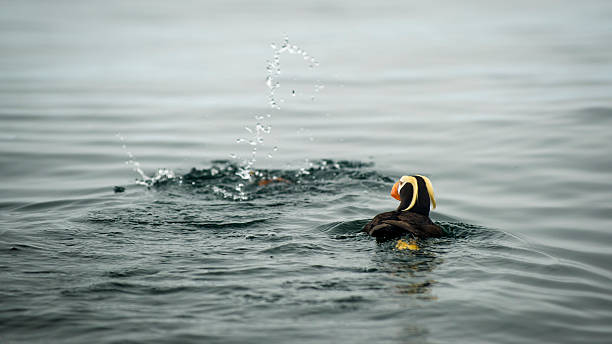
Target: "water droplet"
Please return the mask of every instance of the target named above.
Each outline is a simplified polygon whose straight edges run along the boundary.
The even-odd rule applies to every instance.
[[[275,145],[273,148],[273,151],[277,151],[278,149],[277,145],[276,147]]]
[[[292,90],[292,96],[295,96],[296,94],[295,90]]]

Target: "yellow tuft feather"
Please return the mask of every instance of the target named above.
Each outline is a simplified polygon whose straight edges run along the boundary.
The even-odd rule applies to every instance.
[[[415,240],[410,240],[409,242],[403,241],[405,240],[399,239],[396,245],[396,249],[401,250],[405,250],[407,249],[413,251],[418,250],[419,248],[417,245]]]
[[[429,194],[433,209],[437,208],[436,207],[436,204],[433,187],[431,181],[427,177],[420,175],[416,175],[420,177],[425,181],[428,193]]]
[[[411,202],[407,208],[403,209],[403,211],[406,211],[412,208],[415,204],[417,199],[418,191],[418,186],[417,179],[413,176],[404,176],[399,180],[403,183],[409,183],[412,185],[413,189],[413,196]]]

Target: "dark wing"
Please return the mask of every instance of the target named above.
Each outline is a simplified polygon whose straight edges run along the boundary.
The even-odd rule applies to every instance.
[[[398,216],[399,220],[405,223],[409,223],[415,230],[413,233],[413,235],[420,238],[441,237],[445,234],[442,228],[437,225],[427,216],[421,214],[410,212],[403,212]]]
[[[374,228],[383,224],[384,224],[383,221],[390,220],[396,220],[398,219],[397,214],[398,216],[398,212],[393,211],[389,212],[381,213],[375,216],[369,223],[365,225],[362,231],[363,231],[371,235]]]
[[[401,212],[393,211],[379,214],[372,219],[362,230],[372,236],[377,238],[377,241],[384,240],[388,240],[407,235],[420,238],[437,237],[441,237],[444,233],[440,227],[436,225],[426,216],[417,213],[409,212]]]
[[[399,219],[400,212],[394,211],[387,212],[376,215],[369,223],[364,226],[363,231],[374,237],[379,241],[383,241],[388,240],[406,235],[412,232],[405,226],[398,226],[393,223],[404,223]]]

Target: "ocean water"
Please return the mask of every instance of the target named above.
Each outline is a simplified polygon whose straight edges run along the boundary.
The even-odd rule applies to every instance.
[[[612,6],[608,1],[517,1],[422,2],[316,1],[307,2],[1,1],[0,24],[0,343],[573,343],[608,343],[612,342]],[[372,216],[398,206],[388,193],[394,181],[404,174],[423,174],[432,178],[439,207],[430,216],[449,233],[445,238],[418,241],[419,250],[395,250],[395,242],[379,243],[359,231]],[[260,179],[275,177],[281,181],[259,186]],[[290,49],[275,56],[288,36]],[[270,107],[270,92],[279,108]]]

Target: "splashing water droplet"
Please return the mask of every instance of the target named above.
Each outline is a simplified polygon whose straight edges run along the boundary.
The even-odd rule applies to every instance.
[[[142,179],[137,181],[139,184],[143,183],[149,186],[153,184],[152,178],[148,177],[140,167],[140,162],[136,161],[134,156],[131,152],[127,150],[127,146],[125,143],[125,137],[120,134],[122,133],[117,133],[116,135],[122,143],[122,150],[127,154],[128,159],[125,163],[133,168],[131,169],[138,173]],[[172,178],[174,177],[172,174]],[[169,172],[173,173],[172,171]]]
[[[273,50],[272,58],[266,61],[265,67],[266,71],[265,83],[268,90],[268,104],[272,109],[281,110],[281,104],[285,104],[285,99],[277,98],[277,92],[281,85],[280,79],[281,71],[281,55],[284,53],[301,56],[311,69],[317,63],[316,60],[302,48],[294,44],[290,44],[288,36],[284,36],[283,40],[278,44],[274,42],[269,45]],[[252,147],[251,154],[246,158],[241,158],[241,164],[235,170],[235,174],[245,180],[251,180],[255,176],[262,176],[262,173],[253,168],[255,164],[257,155],[257,147],[264,144],[265,135],[271,133],[272,126],[270,125],[269,120],[272,116],[271,112],[266,114],[256,114],[253,116],[256,122],[255,126],[244,126],[245,130],[250,134],[248,137],[235,139],[237,143],[247,143]],[[233,199],[238,200],[243,200],[248,198],[244,193],[244,185],[241,185],[236,188],[240,192],[240,196],[234,196]],[[269,160],[273,157],[271,152],[278,151],[278,147],[274,146],[271,151],[264,153]],[[294,88],[291,92],[292,97],[296,97],[297,93]],[[231,153],[230,157],[234,159],[238,159],[237,154]],[[315,92],[319,91],[319,80],[315,86]]]

